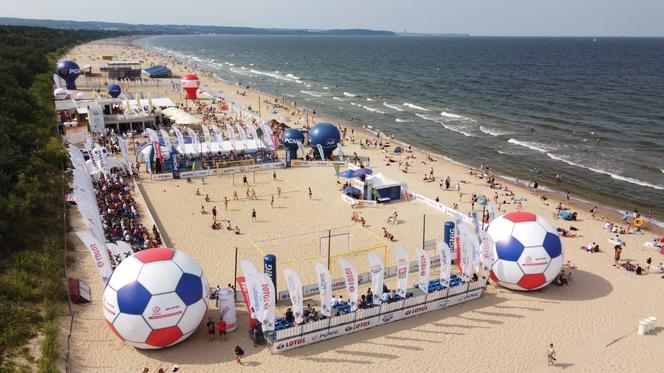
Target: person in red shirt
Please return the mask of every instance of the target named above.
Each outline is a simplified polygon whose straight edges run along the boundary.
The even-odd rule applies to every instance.
[[[220,339],[224,338],[223,339],[223,341],[227,341],[226,334],[227,324],[222,318],[217,324],[218,332],[219,330]]]

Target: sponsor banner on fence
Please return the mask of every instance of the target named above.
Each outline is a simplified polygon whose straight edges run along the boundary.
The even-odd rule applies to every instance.
[[[153,174],[151,178],[153,180],[163,180],[172,179],[173,177],[172,173],[164,173],[160,174]]]
[[[480,297],[484,288],[479,288],[464,293],[426,303],[404,308],[398,310],[387,312],[371,317],[365,319],[359,320],[310,333],[275,341],[271,347],[273,353],[279,353],[296,348],[332,338],[368,329],[375,326],[386,324],[432,311],[442,309],[454,305],[475,299]]]
[[[309,161],[293,160],[291,162],[291,167],[308,167],[310,166],[310,162]]]
[[[193,176],[196,177],[204,177],[209,175],[209,174],[208,170],[195,170],[197,171],[193,171]]]
[[[186,171],[184,172],[180,172],[180,178],[189,178],[194,176],[194,172],[192,171]]]

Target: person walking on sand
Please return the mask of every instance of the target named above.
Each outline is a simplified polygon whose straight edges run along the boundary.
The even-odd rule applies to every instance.
[[[276,171],[277,170],[273,171],[273,176],[272,174],[273,178],[273,181],[276,181],[277,179]]]
[[[252,209],[251,216],[252,221],[256,222],[257,221],[257,217],[256,210],[254,209]]]
[[[248,186],[249,185],[248,180],[246,175],[243,175],[243,184],[244,186]]]
[[[555,364],[556,359],[555,354],[556,356],[556,351],[554,348],[554,347],[553,343],[551,343],[548,348],[547,351],[547,356],[548,366],[554,366]]]
[[[619,268],[619,261],[621,256],[622,246],[623,245],[617,244],[614,247],[614,265],[612,266],[615,266]]]
[[[274,208],[274,206],[275,198],[273,194],[271,197],[271,207]]]
[[[277,196],[280,197],[281,197],[281,188],[279,187],[277,187]]]
[[[236,363],[243,365],[242,361],[240,360],[243,358],[244,354],[244,352],[240,346],[236,345],[234,349]]]
[[[308,194],[310,201],[312,198],[312,190],[309,186],[308,190]]]
[[[214,205],[212,209],[213,218],[213,222],[216,222],[217,220],[217,212],[216,205]]]
[[[235,201],[239,201],[239,199],[237,191],[234,191],[233,194],[233,198]]]
[[[229,201],[227,197],[228,196],[224,196],[224,203],[225,211],[228,211],[228,205]]]

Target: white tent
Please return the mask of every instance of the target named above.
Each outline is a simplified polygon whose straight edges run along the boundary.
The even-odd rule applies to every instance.
[[[214,142],[202,142],[198,144],[189,144],[177,145],[177,149],[181,154],[190,155],[198,155],[202,153],[215,153],[219,152],[224,153],[244,151],[250,153],[255,152],[262,147],[260,140],[248,139],[245,146],[243,141],[235,141],[234,145],[231,141],[224,141],[220,143]]]
[[[398,200],[402,198],[403,190],[407,188],[407,183],[392,179],[381,173],[377,173],[366,178],[365,183],[369,185],[370,190],[367,192],[370,194],[369,198],[378,200],[380,202],[384,202],[392,200]]]

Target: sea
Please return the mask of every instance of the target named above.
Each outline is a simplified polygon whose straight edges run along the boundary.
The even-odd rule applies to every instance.
[[[293,101],[326,117],[364,126],[467,165],[490,164],[498,174],[508,178],[539,183],[544,188],[570,194],[578,200],[605,205],[616,211],[639,209],[644,215],[650,208],[661,226],[664,219],[664,38],[536,38],[518,37],[299,36],[179,35],[146,37],[135,41],[138,45],[164,53],[211,72],[221,79],[242,84]]]

